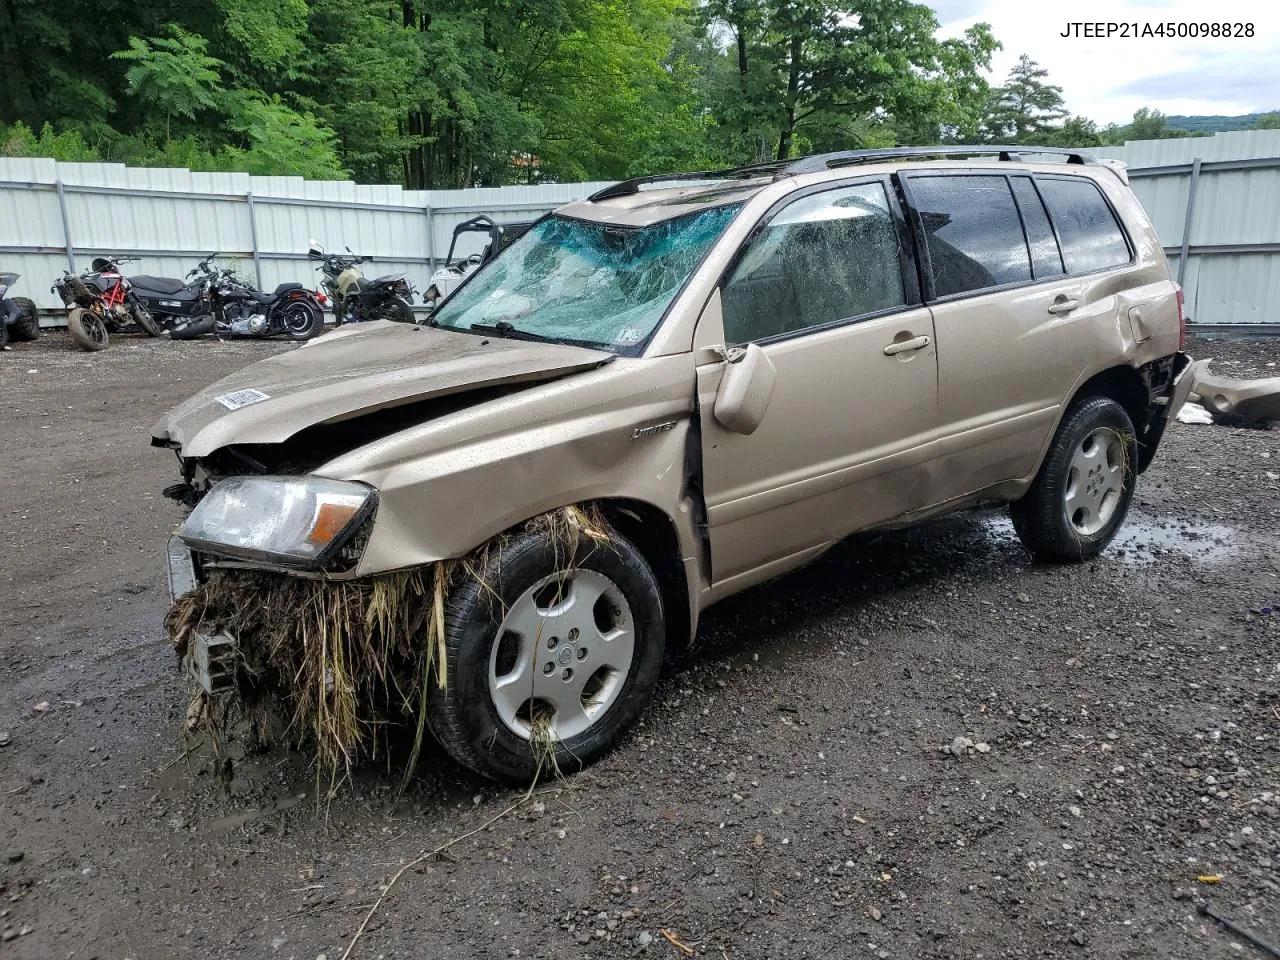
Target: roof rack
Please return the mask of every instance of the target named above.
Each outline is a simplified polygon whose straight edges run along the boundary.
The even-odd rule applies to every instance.
[[[1043,154],[1065,156],[1068,164],[1091,164],[1097,161],[1078,152],[1061,148],[1007,145],[940,145],[852,150],[812,155],[792,161],[770,161],[717,170],[709,170],[636,177],[603,188],[590,196],[589,202],[637,194],[644,185],[685,181],[749,179],[769,175],[776,177],[824,171],[838,167],[906,158],[961,157],[997,155],[1000,161],[1022,162],[1022,154]]]
[[[704,180],[721,180],[748,179],[777,174],[788,166],[788,161],[772,161],[716,170],[708,170],[636,177],[607,186],[588,197],[589,202],[636,194],[642,186],[656,183]]]
[[[788,175],[819,172],[842,166],[907,158],[984,156],[995,154],[1002,161],[1021,162],[1023,154],[1045,154],[1065,156],[1067,163],[1080,164],[1094,163],[1093,159],[1078,152],[1062,148],[1008,145],[941,145],[935,146],[901,147],[844,151],[803,157],[786,165],[781,172]]]

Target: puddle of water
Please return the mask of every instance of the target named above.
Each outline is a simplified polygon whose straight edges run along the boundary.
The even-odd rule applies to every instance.
[[[1230,558],[1236,551],[1236,530],[1226,526],[1182,520],[1160,520],[1131,511],[1124,524],[1102,557],[1116,557],[1128,565],[1144,565],[1156,562],[1162,554],[1177,553],[1195,562],[1211,563]],[[982,522],[990,535],[1001,540],[1016,540],[1012,522],[1005,513],[989,513]]]

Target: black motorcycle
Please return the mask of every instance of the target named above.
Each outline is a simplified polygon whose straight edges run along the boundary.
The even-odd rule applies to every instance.
[[[308,251],[308,259],[319,262],[324,290],[333,301],[336,324],[386,319],[401,322],[414,322],[412,303],[414,290],[404,274],[385,275],[372,280],[365,278],[358,266],[371,258],[353,255],[348,247],[347,255],[326,253],[323,248],[313,240]]]
[[[209,280],[217,271],[210,265],[215,255],[211,254],[203,260],[182,279],[139,275],[130,278],[135,294],[146,306],[163,329],[171,331],[176,327],[183,326],[193,320],[213,315],[207,290]]]
[[[236,276],[232,269],[212,267],[212,253],[188,274],[202,289],[203,312],[188,306],[190,283],[168,293],[158,291],[156,296],[180,305],[184,315],[175,315],[168,334],[172,340],[190,340],[209,334],[221,337],[243,337],[268,338],[284,334],[294,341],[306,341],[317,335],[323,327],[323,311],[314,293],[299,283],[282,283],[271,293],[261,292]]]

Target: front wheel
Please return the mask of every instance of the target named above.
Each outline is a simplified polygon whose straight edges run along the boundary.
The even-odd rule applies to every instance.
[[[574,552],[549,529],[534,528],[498,543],[450,594],[445,618],[447,687],[430,689],[427,717],[435,737],[458,762],[473,771],[504,783],[529,783],[552,760],[561,772],[577,771],[609,750],[636,720],[658,683],[665,643],[665,621],[658,585],[648,564],[635,546],[611,530],[609,542],[584,541]]]
[[[1024,497],[1010,506],[1014,527],[1021,541],[1038,559],[1052,561],[1078,561],[1096,556],[1108,545],[1124,521],[1133,495],[1137,474],[1137,447],[1134,429],[1128,414],[1119,404],[1107,397],[1090,397],[1073,405],[1063,418],[1036,479]]]
[[[38,338],[40,332],[38,314],[36,304],[28,298],[16,297],[11,300],[18,310],[18,316],[12,325],[12,340],[17,341],[33,341]]]
[[[397,322],[413,323],[415,319],[411,305],[401,297],[392,296],[379,307],[378,317]]]
[[[109,334],[103,318],[93,311],[80,307],[74,307],[68,314],[68,330],[73,340],[83,349],[89,351],[98,351],[106,349],[109,344]]]
[[[150,337],[159,337],[162,331],[160,326],[146,307],[140,303],[132,303],[131,308],[131,315],[136,325]]]

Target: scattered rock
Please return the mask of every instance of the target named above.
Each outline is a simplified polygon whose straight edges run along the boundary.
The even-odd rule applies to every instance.
[[[44,713],[48,711],[50,707],[49,701],[42,701],[34,705],[33,710],[38,713]]]
[[[637,937],[638,944],[642,947],[646,947],[652,943],[653,939],[652,935],[647,931],[641,931]]]
[[[13,864],[19,863],[23,860],[25,855],[23,851],[15,850],[8,853],[7,858],[8,863]]]
[[[11,741],[10,734],[6,731],[0,731],[0,747],[4,747],[9,745]]]
[[[875,921],[880,921],[882,918],[882,912],[874,906],[868,908],[868,915]]]

